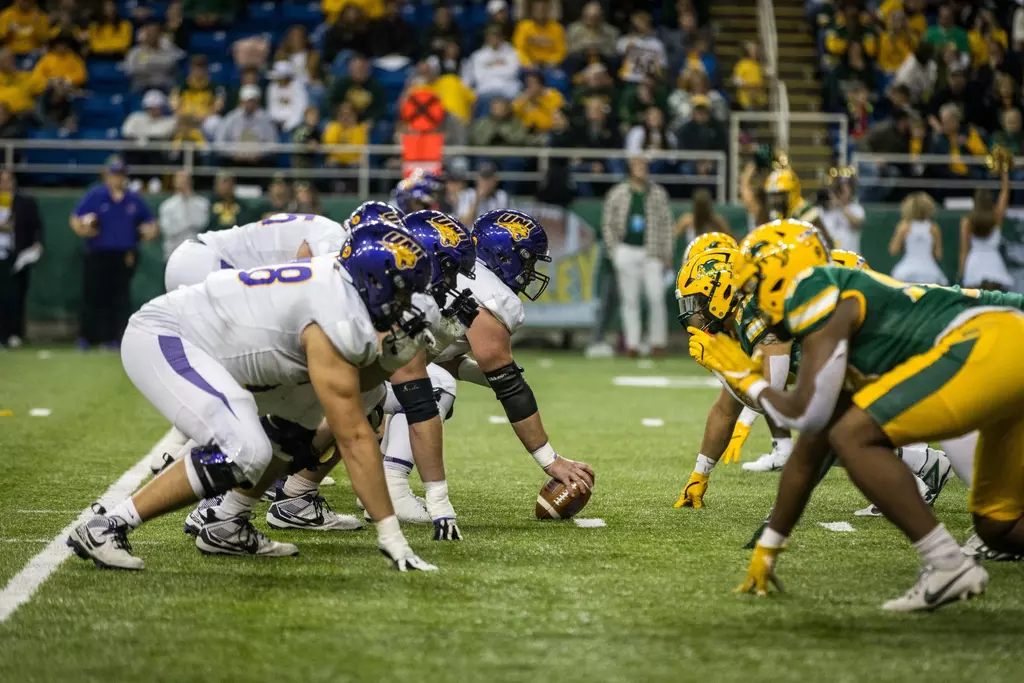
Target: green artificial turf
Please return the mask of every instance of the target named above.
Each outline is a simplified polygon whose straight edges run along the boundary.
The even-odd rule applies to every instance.
[[[490,423],[502,411],[488,390],[461,384],[454,417],[446,427],[448,477],[465,542],[434,544],[428,527],[405,527],[411,545],[442,570],[433,574],[401,574],[387,569],[372,533],[274,533],[302,548],[298,558],[256,560],[202,557],[182,531],[183,511],[148,524],[131,536],[136,551],[148,564],[141,574],[102,572],[72,557],[0,629],[0,681],[203,681],[560,681],[857,681],[1024,681],[1024,571],[1018,564],[990,564],[991,584],[986,597],[929,614],[895,615],[880,612],[880,603],[905,591],[915,579],[917,556],[888,522],[851,516],[865,502],[839,469],[823,482],[778,569],[789,591],[763,600],[730,593],[742,578],[750,553],[741,548],[771,505],[778,475],[744,473],[736,464],[715,469],[703,511],[671,508],[693,465],[714,390],[614,387],[614,376],[708,376],[685,359],[658,361],[649,367],[628,360],[588,361],[572,355],[522,352],[516,358],[525,366],[556,450],[593,465],[599,483],[583,517],[602,518],[608,527],[591,529],[533,519],[535,497],[545,478],[505,424]],[[0,586],[7,580],[149,449],[167,427],[125,377],[117,354],[24,350],[0,354],[0,408],[15,411],[0,421]],[[960,539],[969,534],[965,489],[954,480],[936,503],[939,516]],[[357,511],[342,473],[325,495],[339,511]],[[767,431],[759,424],[744,451],[748,461],[768,447]],[[818,522],[850,521],[855,533],[830,532]],[[642,418],[664,419],[663,427],[643,427]],[[29,417],[32,408],[49,408],[50,417]]]

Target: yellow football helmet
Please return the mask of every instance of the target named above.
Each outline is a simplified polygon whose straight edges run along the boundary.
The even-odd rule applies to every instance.
[[[790,217],[802,201],[801,184],[798,175],[790,167],[783,167],[774,171],[766,178],[764,186],[769,212],[773,218],[782,219]]]
[[[738,288],[756,297],[756,302],[766,323],[770,325],[775,325],[781,322],[784,316],[784,303],[794,284],[804,272],[812,267],[830,265],[829,252],[820,245],[809,243],[802,244],[778,244],[763,248],[754,259],[748,260],[742,267],[744,271],[735,274],[735,281]]]
[[[771,221],[756,228],[746,235],[739,244],[740,255],[745,259],[756,257],[764,247],[776,244],[796,245],[801,244],[812,244],[820,247],[827,253],[828,249],[825,241],[817,227],[809,223],[793,219]]]
[[[840,249],[833,249],[830,253],[831,259],[834,264],[842,267],[863,270],[868,270],[869,267],[864,257],[854,252]]]
[[[731,312],[735,288],[733,280],[733,266],[738,253],[733,249],[709,249],[692,257],[684,263],[678,276],[676,294],[680,312],[677,320],[685,327],[693,326],[711,333],[721,332],[725,321]]]
[[[685,263],[695,256],[707,250],[725,248],[734,250],[738,249],[738,245],[735,239],[731,236],[725,233],[719,232],[709,232],[698,236],[688,244],[684,252],[683,261]]]

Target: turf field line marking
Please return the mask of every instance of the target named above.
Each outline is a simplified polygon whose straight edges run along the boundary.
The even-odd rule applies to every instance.
[[[69,510],[51,509],[17,509],[13,511],[17,514],[74,514],[79,512],[78,510],[74,510],[68,509]]]
[[[45,548],[32,558],[24,568],[10,580],[0,593],[0,624],[5,621],[22,605],[28,602],[41,585],[48,579],[71,554],[71,550],[66,546],[65,540],[74,528],[88,519],[94,514],[90,506],[79,512],[78,517],[70,523],[48,542]],[[134,491],[151,472],[149,468],[149,456],[147,455],[135,464],[107,489],[99,499],[100,504],[108,508],[120,502]]]
[[[720,388],[721,384],[715,377],[696,377],[680,376],[676,377],[662,376],[617,376],[612,379],[613,386],[625,387],[679,389],[713,389]]]

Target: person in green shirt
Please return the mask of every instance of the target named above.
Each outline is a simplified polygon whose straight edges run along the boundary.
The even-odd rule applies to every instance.
[[[764,250],[737,267],[736,288],[755,298],[766,322],[784,336],[801,342],[802,361],[793,392],[776,391],[760,375],[760,365],[727,336],[692,333],[690,354],[781,423],[802,432],[783,474],[773,516],[757,545],[745,581],[737,591],[766,594],[769,582],[779,585],[773,567],[813,489],[822,461],[832,447],[857,487],[914,543],[924,566],[915,585],[905,595],[882,605],[888,611],[926,611],[983,593],[989,577],[974,558],[967,557],[916,492],[915,482],[892,452],[893,447],[952,438],[979,431],[970,504],[978,536],[994,550],[1024,555],[1024,365],[1018,361],[1019,340],[1024,333],[1024,295],[902,283],[877,272],[833,267],[823,249],[780,245]]]
[[[329,87],[321,107],[321,117],[324,121],[333,119],[341,102],[350,102],[356,110],[360,122],[368,122],[371,126],[383,118],[386,112],[386,94],[382,86],[372,78],[370,60],[361,55],[355,55],[350,60],[348,77],[336,80]]]
[[[953,43],[962,55],[970,55],[970,46],[967,32],[955,24],[954,10],[952,4],[947,3],[940,6],[938,13],[938,21],[936,25],[930,27],[925,34],[924,41],[935,46],[936,50],[940,52],[948,43]]]
[[[259,216],[252,212],[248,204],[235,197],[235,180],[233,175],[226,171],[221,171],[216,177],[214,188],[214,194],[210,202],[210,216],[207,229],[211,231],[228,229],[258,220]]]

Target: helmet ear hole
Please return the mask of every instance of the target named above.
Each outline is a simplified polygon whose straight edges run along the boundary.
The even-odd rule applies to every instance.
[[[772,293],[775,293],[781,290],[784,284],[784,279],[778,279],[772,287],[771,290]]]
[[[726,287],[726,288],[723,293],[723,297],[727,300],[731,299],[732,295],[732,286],[731,284]]]

